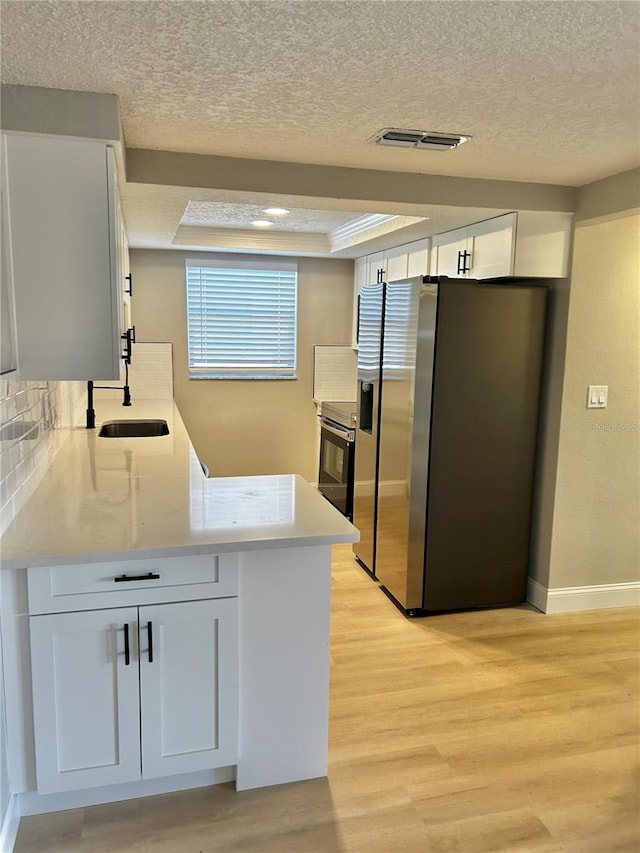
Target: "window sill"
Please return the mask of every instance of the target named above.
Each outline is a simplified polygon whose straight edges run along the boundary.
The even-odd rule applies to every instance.
[[[240,374],[236,375],[209,373],[198,374],[189,373],[189,379],[194,380],[224,380],[228,381],[259,380],[297,380],[297,375],[293,374],[289,375],[275,374]]]

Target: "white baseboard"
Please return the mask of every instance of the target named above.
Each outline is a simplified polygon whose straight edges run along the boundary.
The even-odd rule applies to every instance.
[[[62,793],[42,794],[31,792],[19,794],[19,814],[23,816],[41,814],[145,797],[220,784],[235,780],[236,768],[232,766],[223,768],[136,782],[113,785]]]
[[[592,610],[640,605],[640,586],[639,582],[548,589],[532,579],[528,579],[527,600],[536,608],[547,614]]]
[[[0,829],[0,853],[13,853],[20,822],[20,813],[17,794],[10,794],[6,811]]]
[[[549,590],[530,577],[527,582],[527,601],[537,609],[543,613],[546,613],[548,594]]]

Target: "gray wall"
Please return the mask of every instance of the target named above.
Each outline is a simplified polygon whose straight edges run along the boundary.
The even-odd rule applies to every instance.
[[[350,344],[353,283],[353,261],[318,258],[298,258],[298,371],[296,380],[192,380],[188,378],[187,355],[185,286],[185,259],[193,257],[239,259],[237,254],[149,250],[132,250],[130,254],[134,286],[132,313],[139,341],[169,341],[173,343],[174,373],[174,396],[198,454],[209,467],[212,475],[225,476],[284,473],[298,473],[313,482],[317,479],[317,418],[312,398],[313,345],[318,344]]]
[[[563,384],[555,493],[547,585],[552,588],[640,582],[640,345],[640,215],[632,214],[603,221],[581,222],[576,229],[567,328],[567,342]],[[609,385],[609,405],[607,409],[586,409],[587,385]]]
[[[640,168],[592,183],[579,189],[570,281],[554,283],[540,459],[532,557],[532,577],[543,586],[553,589],[640,582],[640,381]],[[609,407],[601,410],[586,409],[587,385],[609,384]]]

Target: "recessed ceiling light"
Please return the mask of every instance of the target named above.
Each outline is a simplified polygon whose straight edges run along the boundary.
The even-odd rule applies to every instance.
[[[267,228],[273,226],[274,222],[267,220],[256,220],[251,223],[254,227],[263,228]]]
[[[263,213],[270,215],[280,216],[288,214],[290,212],[288,209],[275,207],[271,207],[269,208],[263,209]]]

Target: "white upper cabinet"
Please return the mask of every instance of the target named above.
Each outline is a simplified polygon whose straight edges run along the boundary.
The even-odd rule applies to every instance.
[[[352,347],[357,349],[358,343],[358,325],[359,303],[359,296],[362,289],[367,283],[368,265],[366,256],[355,259],[354,270],[353,306],[352,321]]]
[[[384,252],[379,252],[355,259],[354,272],[353,306],[352,323],[352,347],[355,349],[358,345],[358,330],[359,296],[363,287],[368,284],[375,283],[379,280],[380,275],[386,273],[386,264]]]
[[[122,331],[124,332],[131,327],[131,298],[133,289],[129,258],[128,243],[119,197],[116,195],[117,237],[119,262],[118,267],[118,274],[119,278],[118,287],[122,305],[120,321]]]
[[[5,375],[13,374],[17,367],[17,359],[15,341],[14,304],[11,283],[12,278],[11,261],[11,254],[7,249],[9,242],[9,228],[7,198],[7,170],[5,136],[0,134],[0,202],[1,206],[0,263],[0,375]]]
[[[501,217],[500,227],[496,228],[491,220],[473,226],[470,238],[471,242],[470,249],[470,274],[472,278],[481,279],[511,275],[514,268],[514,260],[515,242],[514,238],[516,214],[509,214],[505,217]]]
[[[120,375],[122,334],[125,329],[123,293],[126,241],[118,204],[113,150],[104,144],[66,138],[8,134],[4,137],[6,182],[3,209],[3,230],[7,235],[9,292],[15,304],[15,350],[19,380],[117,380]]]
[[[430,237],[407,244],[403,247],[407,250],[407,277],[411,277],[429,274],[430,251],[431,245]]]
[[[430,241],[428,237],[424,239],[358,258],[355,260],[354,279],[353,322],[352,346],[357,348],[357,337],[358,297],[363,287],[368,284],[376,283],[380,277],[385,281],[396,281],[419,275],[425,275],[429,273],[429,259]]]
[[[460,278],[470,278],[479,279],[512,275],[513,265],[513,241],[515,213],[499,217],[433,237],[435,267],[434,274]]]
[[[433,237],[432,274],[460,278],[482,279],[512,276],[560,278],[568,276],[572,215],[563,213],[531,212],[527,211],[507,214]]]
[[[468,229],[464,228],[438,235],[433,238],[432,273],[451,277],[460,277],[463,273],[464,252],[468,250]]]
[[[384,252],[377,252],[366,256],[367,268],[365,285],[366,284],[376,283],[380,277],[385,278],[386,274],[386,261]]]
[[[386,268],[384,277],[385,281],[395,281],[407,278],[408,262],[408,253],[405,246],[399,246],[385,251]]]
[[[388,282],[402,280],[415,276],[428,274],[430,239],[426,238],[421,240],[399,246],[384,252],[386,267],[384,279]]]

